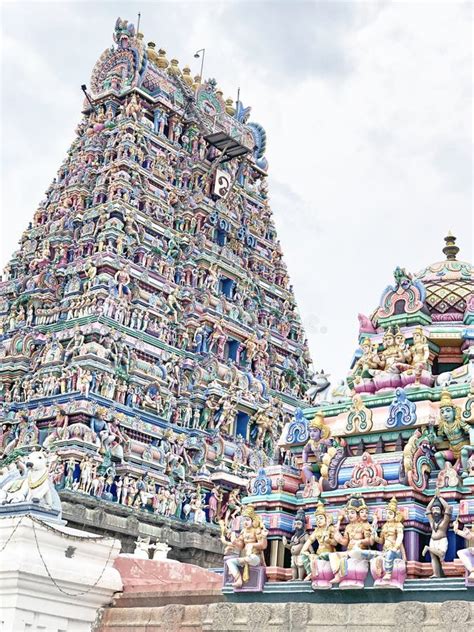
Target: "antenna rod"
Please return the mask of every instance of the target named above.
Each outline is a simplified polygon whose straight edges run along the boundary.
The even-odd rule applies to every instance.
[[[199,49],[195,54],[194,57],[197,58],[201,57],[201,65],[200,72],[201,84],[203,81],[203,72],[205,53],[206,48],[201,48],[203,49]]]
[[[204,48],[202,54],[201,67],[200,71],[201,75],[201,83],[204,81],[203,74],[204,61],[205,55],[205,50]]]
[[[138,12],[137,29],[137,36],[140,31],[139,28],[140,30],[140,24],[141,14],[142,13]]]
[[[81,89],[84,93],[86,97],[94,112],[97,114],[97,112],[96,108],[89,95],[87,92],[87,88],[86,84],[82,84],[81,87]]]

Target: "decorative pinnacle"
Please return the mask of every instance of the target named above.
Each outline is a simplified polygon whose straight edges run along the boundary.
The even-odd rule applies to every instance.
[[[449,231],[447,236],[444,239],[447,245],[443,248],[443,252],[446,256],[446,260],[456,260],[456,256],[459,251],[459,247],[455,246],[456,237],[452,235],[451,231]]]

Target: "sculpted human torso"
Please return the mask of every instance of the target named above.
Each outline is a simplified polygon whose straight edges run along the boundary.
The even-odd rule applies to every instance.
[[[398,549],[398,542],[400,535],[403,535],[403,527],[401,523],[396,521],[387,521],[382,528],[380,536],[383,541],[383,551]]]
[[[311,542],[318,541],[318,547],[316,553],[318,555],[325,553],[330,553],[335,551],[336,546],[336,542],[334,538],[334,530],[335,530],[333,525],[328,525],[330,526],[316,527],[311,537]]]
[[[255,545],[258,543],[259,539],[257,529],[251,527],[249,528],[244,528],[241,533],[240,536],[243,542],[243,549],[244,555],[250,555],[256,553]]]
[[[355,522],[347,525],[343,535],[348,538],[349,541],[347,546],[347,550],[351,550],[356,547],[363,549],[369,549],[369,544],[363,540],[370,538],[372,529],[370,524],[367,522]]]

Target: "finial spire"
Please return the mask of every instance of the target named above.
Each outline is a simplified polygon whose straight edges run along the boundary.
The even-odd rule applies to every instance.
[[[446,260],[456,260],[456,256],[459,251],[459,247],[455,246],[456,237],[452,235],[451,231],[449,231],[447,236],[444,239],[447,245],[443,248],[443,252],[446,256]]]

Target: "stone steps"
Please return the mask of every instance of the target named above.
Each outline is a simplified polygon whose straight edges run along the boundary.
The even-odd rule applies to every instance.
[[[474,590],[466,588],[464,578],[456,577],[448,578],[420,579],[410,579],[405,582],[403,590],[388,588],[376,588],[372,585],[366,585],[364,589],[341,589],[336,586],[326,590],[313,591],[310,581],[272,582],[266,582],[263,593],[234,593],[232,586],[224,586],[222,591],[225,596],[233,601],[250,600],[252,595],[262,601],[274,601],[280,599],[285,599],[303,601],[321,600],[326,601],[343,601],[347,603],[354,601],[364,601],[364,594],[368,600],[383,602],[387,600],[394,601],[406,601],[409,594],[411,599],[429,600],[432,596],[438,601],[442,600],[443,596],[448,594],[474,602]]]
[[[456,577],[451,578],[447,577],[445,578],[410,579],[404,583],[404,591],[424,591],[428,590],[435,591],[455,591],[465,589],[465,585],[464,578]]]

